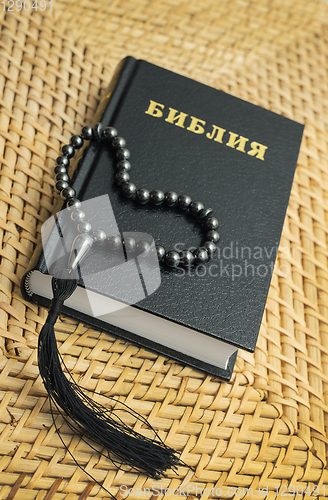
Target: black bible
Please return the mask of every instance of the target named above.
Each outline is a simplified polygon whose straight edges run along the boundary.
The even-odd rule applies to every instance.
[[[111,125],[125,138],[131,154],[131,179],[136,186],[185,194],[211,208],[219,221],[220,238],[215,253],[207,263],[193,267],[171,269],[160,265],[160,286],[142,299],[110,313],[113,297],[105,295],[99,280],[92,285],[92,293],[100,308],[96,317],[91,312],[83,281],[64,306],[63,312],[75,318],[169,357],[228,381],[231,377],[238,348],[254,351],[274,267],[303,132],[303,125],[232,96],[142,60],[127,57],[119,65],[105,95],[98,106],[93,125],[99,122],[105,127]],[[198,221],[186,211],[150,204],[142,205],[124,197],[115,183],[116,161],[108,145],[93,140],[82,148],[71,166],[74,173],[72,185],[81,201],[92,200],[107,194],[120,232],[143,232],[152,236],[156,244],[179,251],[198,248],[204,240]],[[25,298],[48,307],[51,297],[51,280],[43,249],[40,243],[23,278],[21,290]],[[92,274],[94,266],[103,258],[94,244],[84,264],[85,271]],[[61,199],[57,204],[56,212],[65,207]]]

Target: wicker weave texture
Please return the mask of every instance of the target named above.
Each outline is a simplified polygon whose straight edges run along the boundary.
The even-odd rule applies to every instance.
[[[61,145],[90,120],[119,60],[128,55],[143,58],[306,124],[304,138],[256,352],[252,355],[240,351],[231,383],[225,384],[204,374],[62,316],[57,328],[57,339],[66,364],[84,387],[118,397],[146,416],[165,442],[181,452],[184,460],[196,469],[194,474],[183,468],[157,483],[163,488],[189,488],[189,496],[264,499],[258,488],[268,488],[268,499],[297,490],[328,494],[327,450],[328,380],[328,272],[327,268],[328,170],[328,5],[322,1],[242,0],[166,0],[106,0],[54,1],[53,12],[2,12],[0,46],[0,236],[2,241],[0,279],[0,499],[70,500],[107,498],[106,493],[77,467],[54,430],[46,393],[38,373],[36,350],[38,336],[47,311],[23,300],[19,290],[20,281],[40,234],[40,228],[53,209],[53,167]],[[137,488],[151,488],[155,482],[143,476],[117,469],[94,453],[63,425],[63,438],[81,465],[119,499],[121,484],[135,489],[130,498],[137,499]],[[209,493],[211,488],[222,489],[222,495]],[[184,498],[181,489],[175,496]]]

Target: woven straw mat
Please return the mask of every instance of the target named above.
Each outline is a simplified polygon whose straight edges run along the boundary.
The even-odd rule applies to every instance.
[[[328,165],[328,4],[322,1],[286,0],[166,0],[98,0],[53,1],[53,9],[5,12],[1,3],[0,76],[0,148],[1,152],[0,231],[2,240],[0,282],[0,499],[74,500],[108,498],[108,494],[75,464],[54,430],[46,393],[37,370],[36,342],[48,311],[22,299],[19,284],[40,234],[40,228],[51,212],[55,201],[53,169],[60,147],[85,124],[89,123],[118,62],[127,54],[148,60],[305,124],[305,131],[276,264],[255,355],[239,352],[231,383],[221,383],[216,379],[61,315],[56,328],[59,350],[82,386],[116,396],[147,417],[166,444],[175,448],[196,472],[180,467],[177,475],[172,473],[155,484],[170,496],[177,487],[176,497],[207,497],[271,499],[304,492],[305,498],[328,495],[327,451],[328,447],[328,273],[327,269]],[[138,498],[138,488],[153,488],[155,482],[145,476],[118,469],[94,452],[63,426],[63,438],[83,468],[120,500],[124,496],[121,485],[133,488],[129,498]]]

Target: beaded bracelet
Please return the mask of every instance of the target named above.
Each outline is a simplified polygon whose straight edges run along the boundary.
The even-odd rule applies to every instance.
[[[94,128],[87,126],[83,127],[81,135],[72,135],[70,142],[62,147],[62,154],[57,158],[55,170],[56,178],[56,190],[66,203],[66,207],[71,211],[71,219],[77,223],[77,229],[80,234],[88,234],[94,243],[103,244],[107,242],[111,250],[119,250],[122,241],[126,252],[130,254],[136,251],[145,255],[151,247],[147,241],[136,242],[133,237],[124,237],[123,241],[119,235],[109,236],[101,229],[93,229],[90,223],[85,220],[85,214],[81,209],[81,203],[76,197],[76,192],[70,185],[70,179],[67,171],[71,158],[75,155],[75,151],[81,148],[86,140],[107,141],[115,152],[118,160],[115,180],[125,197],[141,204],[151,203],[156,206],[164,204],[172,209],[176,207],[196,217],[205,233],[204,244],[193,252],[186,250],[179,252],[173,250],[166,252],[163,246],[157,244],[156,249],[159,262],[164,263],[170,267],[190,266],[207,262],[216,250],[216,244],[219,240],[219,234],[217,230],[219,223],[218,219],[214,217],[212,209],[206,209],[200,201],[193,201],[189,195],[179,195],[173,191],[164,192],[158,189],[151,191],[144,188],[137,188],[130,180],[129,172],[131,169],[130,152],[126,147],[126,142],[124,138],[119,136],[117,130],[111,126],[103,128],[101,123],[97,123]]]

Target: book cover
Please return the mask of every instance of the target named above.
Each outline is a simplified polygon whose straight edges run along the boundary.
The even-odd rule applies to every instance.
[[[220,223],[218,248],[209,263],[188,269],[172,269],[161,267],[161,285],[156,291],[131,307],[166,320],[172,325],[178,324],[247,351],[254,351],[271,279],[294,174],[303,130],[303,125],[215,89],[146,62],[128,56],[119,66],[106,94],[99,105],[94,123],[101,121],[104,127],[112,124],[126,140],[131,154],[131,180],[139,187],[186,194],[212,208]],[[79,199],[87,200],[109,194],[116,221],[121,232],[138,231],[149,233],[157,244],[163,245],[165,249],[183,250],[201,246],[203,235],[198,222],[188,213],[163,206],[141,205],[123,197],[113,180],[116,169],[113,154],[108,145],[93,142],[81,152],[73,180],[73,185]],[[166,345],[144,338],[141,332],[132,332],[109,324],[66,306],[63,311],[70,315],[227,380],[231,375],[236,354],[232,354],[228,363],[224,368],[212,365]],[[47,272],[40,245],[36,250],[29,270],[21,285],[25,297],[47,306],[50,300],[40,296],[27,288],[31,269]],[[62,202],[58,203],[56,210],[61,208]]]

